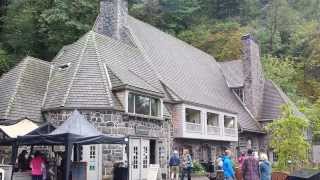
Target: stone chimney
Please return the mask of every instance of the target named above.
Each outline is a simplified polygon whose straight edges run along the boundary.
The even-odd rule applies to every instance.
[[[260,49],[258,45],[250,34],[242,36],[242,43],[243,47],[242,52],[243,67],[244,79],[244,89],[245,103],[255,118],[259,119],[262,107],[263,100],[264,86],[265,79],[264,78],[262,65],[260,59]]]
[[[128,11],[128,1],[126,0],[100,0],[100,10],[99,15],[94,28],[96,32],[109,36],[115,39],[120,40],[125,36],[125,28],[127,23]]]

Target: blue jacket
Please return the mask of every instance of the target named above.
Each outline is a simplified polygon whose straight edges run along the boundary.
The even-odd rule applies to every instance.
[[[229,156],[225,156],[223,161],[223,165],[224,175],[226,177],[234,177],[235,175],[233,167],[233,165],[232,161]]]
[[[260,169],[260,180],[271,180],[272,167],[270,162],[265,160],[266,161],[262,161],[260,164],[259,171]]]
[[[174,156],[171,156],[169,163],[170,166],[179,166],[180,164],[180,160],[178,156],[176,155],[172,155]]]

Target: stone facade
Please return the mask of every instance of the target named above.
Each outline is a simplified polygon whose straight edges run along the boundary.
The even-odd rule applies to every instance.
[[[261,109],[262,105],[265,79],[263,73],[263,71],[260,59],[260,50],[258,45],[253,39],[251,35],[247,35],[242,37],[243,50],[242,55],[243,64],[244,84],[244,91],[245,103],[248,108],[255,118],[259,118],[261,111]]]
[[[100,27],[97,27],[97,32],[101,34],[104,34],[115,39],[120,40],[125,36],[128,12],[128,4],[127,0],[101,0],[100,3],[100,16],[99,14],[100,21],[104,22],[105,23],[100,23]]]
[[[161,174],[167,174],[167,159],[169,155],[169,150],[170,138],[168,138],[170,135],[170,122],[162,120],[156,119],[145,118],[136,116],[131,116],[127,114],[120,111],[104,110],[80,110],[81,114],[85,116],[88,121],[94,124],[96,128],[105,134],[113,136],[120,136],[139,137],[149,139],[153,139],[157,140],[159,151],[159,162],[161,169]],[[103,175],[112,175],[113,166],[115,162],[122,161],[126,159],[126,153],[127,149],[122,145],[106,144],[102,146],[103,157],[102,158],[103,164],[102,171]],[[66,110],[62,110],[60,111],[54,111],[46,112],[45,114],[47,121],[52,123],[57,126],[67,119],[71,115],[72,111]]]

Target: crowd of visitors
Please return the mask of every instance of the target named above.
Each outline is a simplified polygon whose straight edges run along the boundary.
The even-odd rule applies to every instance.
[[[272,167],[270,161],[269,163],[268,158],[265,153],[261,153],[259,158],[258,154],[253,152],[250,148],[246,153],[242,152],[237,161],[238,165],[237,167],[240,169],[243,180],[271,180]],[[209,180],[236,180],[236,162],[233,159],[232,153],[230,150],[226,150],[222,155],[217,158],[215,162],[211,160],[209,160],[207,167],[208,176]],[[191,180],[191,176],[193,165],[191,156],[188,150],[183,150],[182,157],[179,157],[178,151],[174,151],[171,157],[169,162],[171,174],[171,180],[178,180],[180,176],[181,180],[186,179]],[[218,176],[220,172],[221,176]]]
[[[54,176],[58,177],[58,179],[62,179],[63,174],[65,173],[64,170],[65,170],[64,165],[64,157],[63,153],[57,153],[54,160],[53,160],[49,158],[48,160],[47,156],[39,151],[35,151],[34,153],[28,153],[28,151],[24,150],[19,154],[18,159],[16,171],[23,172],[29,171],[31,172],[32,180],[52,180]],[[55,172],[54,167],[57,167]],[[53,161],[55,162],[50,162]]]

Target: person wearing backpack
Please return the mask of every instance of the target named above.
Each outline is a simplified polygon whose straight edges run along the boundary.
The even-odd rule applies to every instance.
[[[182,169],[182,173],[181,180],[184,180],[184,177],[187,176],[188,178],[188,180],[191,180],[191,174],[193,166],[192,159],[191,155],[189,154],[189,150],[185,149],[183,152],[181,163]]]
[[[173,154],[170,159],[169,163],[171,175],[171,180],[175,180],[174,179],[178,180],[179,176],[179,171],[180,161],[178,151],[175,150],[173,153]]]
[[[263,153],[260,156],[261,161],[259,166],[260,176],[260,180],[271,180],[272,168],[271,164],[268,160],[267,154]]]

